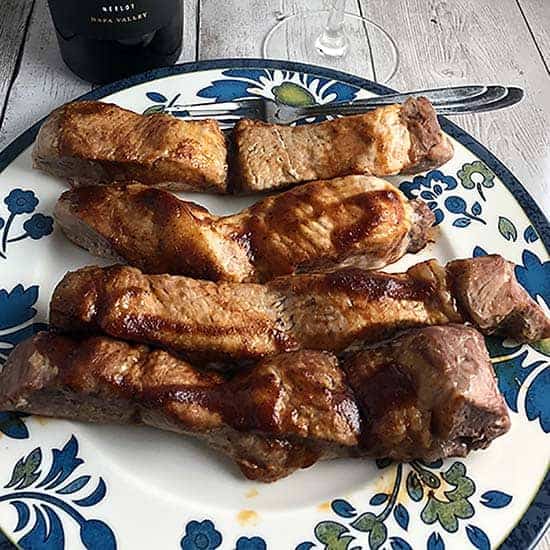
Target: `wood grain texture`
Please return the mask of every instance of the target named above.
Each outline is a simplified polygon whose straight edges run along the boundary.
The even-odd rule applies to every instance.
[[[225,57],[262,57],[263,41],[270,30],[277,24],[277,14],[294,14],[301,11],[325,9],[328,3],[317,0],[283,0],[279,3],[268,0],[252,0],[245,2],[241,0],[227,0],[220,2],[213,0],[201,1],[199,59],[207,59]],[[315,39],[317,34],[311,18],[300,19],[290,18],[284,34],[285,39],[278,57],[301,61],[314,59],[316,64],[324,64],[324,59],[320,56],[316,60]],[[353,45],[345,58],[333,60],[332,67],[346,72],[353,66],[353,71],[367,78],[372,78],[373,74],[369,45],[366,32],[362,26],[348,36]],[[356,0],[347,1],[347,12],[360,15],[359,5]],[[321,19],[325,22],[326,15],[322,14]]]
[[[544,61],[547,71],[550,71],[550,2],[547,0],[517,0],[519,6],[535,40],[539,52]]]
[[[197,21],[199,10],[200,0],[183,0],[184,6],[183,37],[183,43],[182,52],[178,60],[179,63],[187,62],[196,60],[197,38]]]
[[[0,124],[7,98],[18,68],[17,64],[28,28],[29,21],[29,17],[33,4],[33,0],[6,0],[2,4],[2,17],[0,29]]]
[[[497,5],[491,0],[457,0],[448,3],[437,0],[393,0],[392,9],[388,10],[385,0],[361,0],[366,15],[381,24],[396,39],[400,54],[400,67],[389,85],[401,90],[475,83],[497,83],[522,86],[526,91],[526,97],[522,103],[509,110],[472,116],[453,117],[452,120],[469,132],[497,155],[535,196],[545,211],[550,211],[550,95],[547,91],[550,84],[550,78],[536,50],[534,43],[515,0],[501,0]],[[374,61],[385,54],[374,50]]]
[[[5,113],[2,136],[0,147],[4,147],[7,143],[59,105],[91,90],[91,85],[73,75],[65,66],[59,53],[55,33],[46,2],[38,0],[35,4],[28,33],[26,38],[19,72],[13,84]]]
[[[207,59],[227,57],[261,57],[261,41],[275,21],[276,3],[270,0],[251,0],[244,2],[240,0],[225,0],[221,2],[209,0],[202,0],[200,8],[198,59]]]

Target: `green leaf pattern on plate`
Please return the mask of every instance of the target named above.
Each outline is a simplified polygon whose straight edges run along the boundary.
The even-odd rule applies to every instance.
[[[468,498],[472,496],[475,491],[475,484],[470,478],[466,476],[466,468],[462,462],[454,462],[450,468],[441,474],[442,478],[448,483],[455,487],[453,490],[444,492],[446,500],[441,500],[431,493],[428,498],[428,501],[421,514],[421,518],[425,523],[430,524],[438,521],[444,529],[450,532],[456,532],[458,529],[458,519],[464,519],[472,517],[474,513],[474,509]]]
[[[500,233],[506,240],[515,242],[517,239],[517,231],[515,226],[512,221],[507,218],[503,216],[499,216],[498,223],[498,229]]]

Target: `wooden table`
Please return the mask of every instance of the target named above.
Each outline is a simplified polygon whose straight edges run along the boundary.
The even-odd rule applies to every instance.
[[[550,0],[453,0],[448,2],[435,0],[348,0],[347,9],[377,21],[395,38],[401,57],[398,72],[388,85],[401,90],[476,83],[496,83],[522,86],[527,92],[525,100],[513,109],[489,114],[457,117],[453,119],[496,154],[515,174],[548,214],[550,205]],[[45,0],[3,0],[0,18],[0,149],[6,145],[20,133],[55,107],[90,90],[91,86],[70,73],[61,60]],[[277,9],[287,14],[298,9],[322,7],[320,0],[263,0],[185,0],[184,46],[180,61],[230,57],[260,57],[263,37],[274,24]],[[352,55],[346,68],[351,73],[372,74],[371,60],[366,56]],[[550,534],[538,545],[541,550],[550,550]],[[291,54],[292,59],[300,60],[299,49]],[[380,62],[374,54],[373,63]]]

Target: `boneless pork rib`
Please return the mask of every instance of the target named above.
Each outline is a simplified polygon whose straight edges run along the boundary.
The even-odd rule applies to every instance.
[[[354,265],[369,269],[378,269],[397,260],[408,251],[415,252],[426,246],[434,216],[421,200],[410,201],[395,187],[381,179],[365,176],[349,176],[333,180],[313,182],[265,199],[235,215],[223,217],[217,217],[198,205],[180,200],[169,192],[137,184],[125,186],[79,187],[62,193],[55,210],[55,217],[69,239],[97,255],[122,260],[148,273],[168,273],[212,280],[263,282],[277,276],[344,265]]]
[[[486,334],[500,332],[521,341],[533,341],[550,336],[550,320],[515,279],[513,263],[495,255],[449,262],[445,268],[433,260],[417,264],[404,273],[394,274],[350,268],[329,272],[280,277],[264,285],[251,283],[217,283],[170,275],[145,275],[135,268],[122,266],[85,268],[67,274],[54,291],[50,309],[50,324],[57,330],[80,333],[101,332],[119,338],[153,344],[208,360],[252,359],[298,349],[341,351],[360,340],[375,342],[408,328],[457,322],[471,322]]]
[[[453,148],[449,140],[442,132],[432,105],[426,98],[410,99],[402,104],[383,107],[364,114],[339,118],[321,123],[292,126],[275,125],[253,120],[243,120],[238,122],[234,130],[236,182],[245,191],[265,191],[313,180],[334,178],[352,174],[364,174],[382,177],[400,174],[416,173],[442,165],[453,156]]]
[[[307,350],[285,353],[262,360],[252,368],[239,372],[231,379],[197,370],[188,363],[162,351],[101,336],[79,340],[51,333],[40,333],[16,347],[0,374],[0,408],[100,423],[140,423],[197,437],[233,458],[248,478],[271,482],[326,457],[389,457],[399,460],[423,459],[428,460],[450,456],[465,456],[470,450],[483,448],[509,428],[507,409],[495,383],[493,370],[481,335],[472,328],[451,325],[415,330],[373,348],[366,347],[340,360],[330,353]]]
[[[153,185],[180,191],[206,191],[225,193],[227,189],[227,150],[224,136],[215,120],[185,121],[163,114],[144,116],[111,104],[92,101],[80,101],[67,104],[55,110],[48,118],[40,129],[33,152],[34,166],[54,175],[67,179],[73,184],[110,184],[115,181],[125,181],[138,180],[144,184]]]

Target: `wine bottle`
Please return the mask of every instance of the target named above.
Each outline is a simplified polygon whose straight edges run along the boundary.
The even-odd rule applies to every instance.
[[[63,60],[72,71],[82,78],[93,83],[107,83],[130,75],[161,66],[173,64],[179,56],[182,47],[183,13],[182,0],[92,0],[48,0]]]

